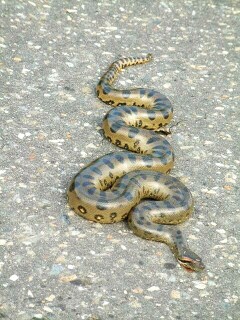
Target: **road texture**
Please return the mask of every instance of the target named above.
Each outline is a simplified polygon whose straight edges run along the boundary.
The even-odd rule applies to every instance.
[[[240,318],[239,296],[239,192],[237,178],[239,167],[239,93],[237,85],[239,78],[238,66],[240,46],[237,40],[239,9],[238,1],[217,0],[201,1],[186,0],[170,1],[93,1],[1,0],[1,34],[0,38],[1,60],[0,133],[1,161],[0,176],[1,182],[0,267],[1,271],[0,290],[0,318],[16,320],[45,319],[67,320],[154,319],[195,320],[208,319],[236,320]],[[179,266],[166,245],[141,239],[132,234],[125,222],[112,225],[101,225],[84,220],[70,210],[66,201],[66,190],[70,180],[79,169],[97,157],[117,149],[101,136],[100,129],[102,118],[109,108],[95,97],[95,87],[99,78],[111,62],[123,56],[137,56],[152,52],[155,59],[152,63],[126,70],[116,84],[119,88],[146,87],[158,90],[170,98],[174,106],[174,118],[169,139],[175,150],[176,162],[172,175],[182,180],[191,190],[195,199],[195,214],[181,227],[190,245],[204,260],[206,271],[200,274],[188,273]]]

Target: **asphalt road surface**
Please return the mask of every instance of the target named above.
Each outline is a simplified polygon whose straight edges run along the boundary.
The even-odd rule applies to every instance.
[[[87,320],[134,319],[200,320],[204,319],[238,320],[240,315],[239,290],[239,185],[237,179],[239,168],[239,72],[238,67],[240,47],[237,37],[239,33],[239,1],[216,0],[202,1],[185,0],[171,1],[92,1],[1,0],[0,69],[1,73],[0,114],[0,179],[1,191],[0,214],[0,318],[15,320],[46,319],[66,320],[81,319]],[[124,222],[113,225],[101,225],[82,219],[70,210],[66,201],[66,190],[71,179],[81,167],[100,156],[117,149],[102,137],[100,130],[102,118],[110,108],[95,97],[95,85],[110,63],[121,57],[138,56],[149,52],[154,55],[154,62],[145,65],[130,68],[122,74],[115,85],[120,88],[143,87],[156,89],[165,94],[172,101],[174,108],[174,119],[171,124],[171,135],[167,137],[175,150],[176,160],[175,167],[171,174],[185,183],[192,192],[195,200],[195,214],[181,227],[192,249],[201,256],[206,266],[204,273],[188,273],[179,266],[166,245],[141,239],[135,236]]]

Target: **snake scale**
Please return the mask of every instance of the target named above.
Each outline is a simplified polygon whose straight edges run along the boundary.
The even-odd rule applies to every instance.
[[[189,271],[199,271],[204,269],[204,265],[199,257],[189,249],[181,231],[177,227],[172,225],[178,224],[188,219],[193,210],[193,199],[187,187],[177,179],[166,174],[173,168],[174,154],[171,146],[167,140],[157,131],[169,123],[172,119],[173,111],[171,104],[167,97],[155,90],[140,88],[128,90],[117,90],[111,86],[122,69],[132,65],[143,64],[152,60],[152,54],[146,56],[135,58],[123,58],[112,63],[107,71],[101,78],[96,89],[98,98],[114,107],[104,116],[103,127],[104,134],[109,141],[126,151],[121,152],[115,152],[105,155],[89,164],[76,174],[71,182],[68,191],[68,201],[71,208],[79,215],[89,220],[101,223],[112,223],[120,221],[128,217],[129,226],[135,234],[143,238],[162,242],[167,244],[180,264]]]

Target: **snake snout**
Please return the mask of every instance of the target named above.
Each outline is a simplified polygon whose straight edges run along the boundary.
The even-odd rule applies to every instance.
[[[178,261],[182,267],[184,267],[187,271],[192,272],[194,271],[197,272],[201,271],[205,269],[205,267],[200,257],[198,256],[194,253],[189,251],[188,254],[181,257],[178,257]]]

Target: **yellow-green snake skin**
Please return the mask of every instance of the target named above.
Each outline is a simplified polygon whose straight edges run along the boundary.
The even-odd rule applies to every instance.
[[[149,54],[145,57],[135,58],[124,58],[112,63],[108,70],[101,78],[97,86],[97,96],[104,102],[114,107],[105,115],[103,123],[103,130],[107,139],[114,144],[126,150],[122,152],[114,152],[101,157],[85,167],[73,178],[68,191],[68,199],[70,207],[79,215],[93,221],[103,223],[112,223],[120,221],[128,217],[129,225],[135,234],[143,238],[166,243],[172,251],[179,263],[189,271],[199,271],[205,268],[200,258],[188,248],[180,230],[175,226],[170,225],[178,224],[188,219],[193,210],[193,201],[190,191],[177,179],[166,174],[172,169],[174,161],[174,156],[172,148],[168,141],[156,131],[171,122],[173,109],[169,100],[163,95],[157,91],[148,89],[140,88],[128,90],[118,90],[112,87],[112,84],[122,69],[132,65],[143,64],[151,60],[153,56]]]

